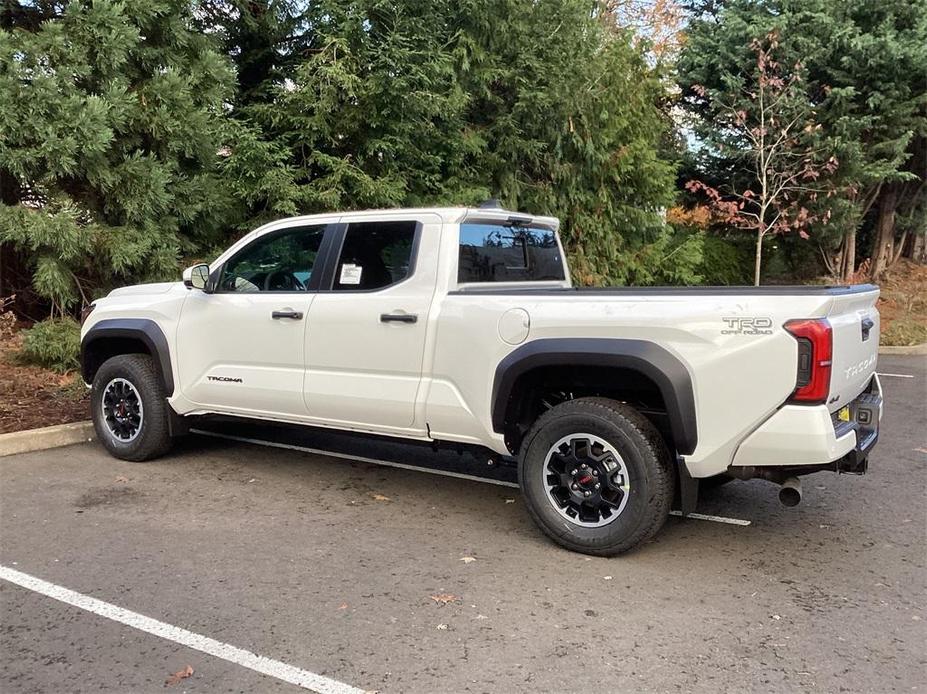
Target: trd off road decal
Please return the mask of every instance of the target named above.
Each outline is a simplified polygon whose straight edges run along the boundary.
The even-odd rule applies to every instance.
[[[752,335],[765,335],[772,334],[772,319],[767,317],[722,317],[722,321],[726,324],[727,328],[722,330],[720,334],[727,335],[735,334]]]

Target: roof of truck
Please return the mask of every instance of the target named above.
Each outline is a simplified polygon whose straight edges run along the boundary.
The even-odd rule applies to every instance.
[[[509,210],[494,206],[482,206],[480,207],[432,207],[375,209],[313,214],[276,220],[270,224],[276,225],[282,222],[310,223],[321,219],[330,220],[334,217],[346,220],[360,220],[370,218],[436,215],[445,223],[458,223],[464,220],[496,220],[505,221],[514,217],[556,228],[559,228],[559,220],[554,217],[543,216]]]

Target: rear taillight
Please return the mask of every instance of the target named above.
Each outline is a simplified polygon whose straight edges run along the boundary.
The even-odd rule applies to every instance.
[[[798,343],[798,358],[796,388],[789,401],[805,404],[825,404],[830,388],[833,338],[831,326],[826,319],[799,319],[788,321],[783,327],[795,337]]]

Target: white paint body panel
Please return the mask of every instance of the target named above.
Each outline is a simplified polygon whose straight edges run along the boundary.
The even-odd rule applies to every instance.
[[[837,438],[830,411],[826,405],[814,406],[785,405],[746,438],[738,448],[733,461],[734,466],[745,466],[812,465],[820,462],[839,459],[854,449],[857,444],[857,431],[851,431]],[[881,386],[876,375],[873,392],[881,394]],[[882,416],[881,406],[878,412],[879,421]]]
[[[183,306],[175,346],[179,355],[177,381],[184,396],[199,409],[247,414],[253,412],[269,415],[300,417],[307,414],[304,396],[306,320],[273,319],[271,313],[277,310],[293,310],[307,315],[316,296],[310,293],[282,295],[259,293],[207,293],[191,290]],[[222,378],[239,379],[230,381],[212,380]]]
[[[828,312],[828,319],[832,327],[835,348],[833,357],[829,409],[835,411],[852,401],[866,385],[874,373],[878,357],[878,339],[880,328],[880,318],[878,312],[873,309],[871,300],[864,295],[834,296],[834,301]],[[871,339],[864,341],[860,340],[861,322],[865,317],[873,321],[873,326],[870,330]]]
[[[406,218],[423,224],[413,276],[378,291],[343,291],[318,293],[311,309],[307,329],[305,397],[310,417],[318,423],[349,425],[354,428],[373,428],[384,431],[412,431],[420,435],[426,435],[425,419],[416,416],[415,406],[422,378],[424,353],[429,323],[428,317],[436,285],[436,264],[425,260],[437,257],[443,222],[438,215],[416,214]],[[382,314],[404,314],[416,316],[416,323],[383,323],[380,318]]]
[[[837,460],[853,450],[857,443],[856,432],[852,431],[837,439],[829,410],[825,405],[809,407],[787,405],[780,409],[745,439],[736,452],[733,462],[735,466],[748,466],[805,465],[818,463],[824,460]]]
[[[214,269],[258,236],[287,227],[307,224],[397,219],[422,223],[414,274],[401,283],[372,292],[312,292],[277,294],[208,294],[176,284],[140,286],[117,291],[97,303],[84,332],[100,320],[117,317],[150,318],[161,326],[170,345],[176,388],[169,402],[179,414],[217,412],[419,439],[429,438],[483,445],[500,453],[509,453],[500,433],[493,431],[491,419],[493,381],[498,363],[521,344],[544,338],[625,338],[652,341],[674,355],[688,370],[694,390],[699,445],[684,459],[694,478],[720,474],[730,465],[788,465],[830,462],[852,448],[856,437],[828,440],[829,414],[858,395],[874,373],[878,341],[877,290],[843,296],[811,291],[781,294],[635,291],[619,292],[468,293],[456,283],[459,221],[475,211],[461,208],[430,208],[302,217],[273,223],[250,233],[212,263]],[[838,398],[827,407],[784,406],[796,385],[797,342],[780,326],[794,318],[828,318],[834,330],[832,396]],[[722,318],[768,318],[771,329],[765,334],[731,334]],[[303,321],[271,320],[270,312],[285,307],[305,313]],[[415,324],[380,322],[381,313],[415,313]],[[875,322],[869,341],[860,340],[860,322],[866,316]],[[569,288],[567,281],[538,283],[537,288]],[[479,210],[479,214],[504,219],[511,213]],[[242,382],[209,381],[208,376],[242,378]]]

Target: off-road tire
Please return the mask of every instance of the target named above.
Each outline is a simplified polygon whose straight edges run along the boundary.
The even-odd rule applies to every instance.
[[[600,556],[613,556],[629,550],[651,539],[665,523],[673,499],[676,476],[669,450],[656,427],[645,417],[628,405],[607,398],[587,397],[566,402],[552,408],[537,419],[522,442],[518,464],[520,485],[530,514],[542,531],[558,544],[573,551]],[[629,490],[627,504],[614,521],[600,527],[588,527],[571,522],[557,512],[546,488],[544,467],[548,452],[555,443],[565,436],[579,432],[592,434],[608,442],[624,461],[629,477]]]
[[[141,354],[126,354],[110,358],[101,365],[93,380],[91,395],[92,418],[97,437],[110,454],[123,460],[134,462],[148,461],[166,453],[172,447],[169,425],[169,411],[162,382],[150,356]],[[135,388],[142,402],[143,415],[137,436],[129,442],[119,440],[110,430],[103,416],[103,402],[104,390],[113,379],[125,379]]]

